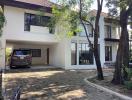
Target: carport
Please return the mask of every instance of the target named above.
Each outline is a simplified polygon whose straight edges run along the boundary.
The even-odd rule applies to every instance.
[[[9,66],[8,59],[9,56],[14,49],[29,49],[31,50],[32,58],[32,66],[30,67],[36,68],[36,67],[40,68],[44,67],[46,68],[50,67],[51,68],[53,66],[50,61],[50,58],[52,58],[52,55],[50,53],[50,49],[52,49],[52,46],[56,44],[57,43],[45,43],[37,42],[33,42],[29,41],[31,42],[25,41],[27,42],[23,41],[6,41],[6,64],[6,68],[8,68],[7,66]]]

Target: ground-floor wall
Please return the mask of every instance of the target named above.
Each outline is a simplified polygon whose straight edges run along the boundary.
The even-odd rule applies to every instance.
[[[65,67],[65,69],[96,69],[96,63],[94,58],[94,54],[93,57],[93,63],[91,64],[80,64],[80,44],[87,44],[86,46],[88,46],[88,42],[86,39],[82,38],[74,37],[76,38],[74,38],[69,41],[67,41],[66,46],[66,56],[65,57],[67,61],[66,60],[67,63]],[[105,50],[105,45],[104,40],[99,40],[99,49],[101,64],[102,66],[102,68],[105,62],[105,52],[104,54]],[[76,57],[75,58],[71,57],[74,56],[72,54],[72,50],[70,50],[74,47],[72,47],[72,43],[76,44],[76,47],[74,49],[76,48],[77,49],[73,52],[75,53],[76,52],[75,56],[76,54]],[[71,64],[74,62],[72,61],[73,59],[76,60],[76,64]]]
[[[51,51],[49,51],[50,53],[50,58],[49,56],[50,60],[49,60],[51,65],[58,67],[60,67],[64,69],[65,69],[66,65],[67,67],[66,62],[66,57],[65,59],[66,55],[69,55],[65,52],[67,51],[66,47],[67,43],[66,45],[66,40],[64,39],[65,40],[60,40],[60,42],[56,44],[51,46],[49,50]]]
[[[79,44],[82,43],[87,43],[87,41],[85,40],[82,41],[78,40],[74,40],[74,41],[69,39],[65,39],[60,42],[55,44],[50,45],[42,44],[27,43],[17,42],[7,42],[3,40],[1,40],[0,59],[0,66],[4,68],[5,62],[5,49],[6,47],[16,49],[41,49],[41,57],[33,57],[32,60],[32,64],[35,65],[47,65],[47,59],[49,58],[49,66],[50,65],[63,68],[64,69],[95,69],[96,67],[95,58],[92,64],[85,65],[79,64]],[[109,62],[115,62],[116,58],[116,55],[118,47],[118,43],[114,43],[108,42],[107,43],[100,40],[99,42],[100,50],[100,58],[102,67],[104,67],[104,64],[108,61],[105,61],[105,46],[112,46],[112,61]],[[77,44],[77,59],[76,57],[77,64],[75,65],[72,64],[71,49],[71,44],[72,42],[76,42]],[[48,56],[47,54],[47,50],[49,47],[49,57],[46,56]]]
[[[15,49],[26,49],[37,50],[37,52],[35,53],[40,53],[35,55],[37,56],[32,57],[32,65],[47,65],[48,64],[47,61],[47,50],[49,47],[50,46],[42,45],[33,44],[25,43],[11,43],[7,42],[6,44],[6,48],[12,48],[12,50]]]

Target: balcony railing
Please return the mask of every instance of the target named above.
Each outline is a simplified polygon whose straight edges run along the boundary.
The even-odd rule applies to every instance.
[[[119,39],[113,38],[106,38],[103,40],[107,41],[112,42],[119,42]]]

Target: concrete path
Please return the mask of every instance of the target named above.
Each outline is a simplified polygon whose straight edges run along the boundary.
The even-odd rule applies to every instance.
[[[14,88],[15,88],[20,85],[22,86],[22,91],[21,100],[123,100],[119,98],[104,92],[92,87],[88,85],[84,82],[84,78],[87,77],[97,74],[96,73],[95,71],[84,70],[82,71],[66,71],[58,69],[47,69],[40,70],[26,69],[16,69],[14,70],[13,70],[6,72],[4,81],[6,89],[7,96],[7,100],[10,98],[13,93]]]

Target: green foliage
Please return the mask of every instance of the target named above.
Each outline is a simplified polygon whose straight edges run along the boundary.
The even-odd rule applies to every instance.
[[[0,37],[2,34],[2,29],[4,25],[5,21],[5,16],[4,16],[2,8],[0,6]]]
[[[132,81],[125,81],[125,87],[130,90],[132,90]]]
[[[79,13],[78,14],[79,8],[79,4],[78,0],[58,0],[58,2],[61,6],[60,7],[54,6],[52,7],[52,11],[53,17],[52,15],[51,20],[49,24],[49,28],[51,29],[55,28],[53,29],[56,29],[55,34],[59,37],[63,38],[64,37],[70,37],[74,35],[74,33],[77,33],[81,31],[80,27],[79,29],[80,22]],[[87,19],[88,17],[88,12],[92,2],[94,1],[92,0],[83,0],[83,8],[82,13],[83,19]]]
[[[72,10],[70,10],[68,6],[61,7],[61,9],[57,8],[59,7],[53,6],[52,8],[52,12],[53,16],[51,18],[49,25],[50,29],[56,28],[56,30],[55,34],[61,37],[61,38],[64,37],[69,37],[73,36],[74,32],[78,32],[79,30],[78,26],[79,24],[79,20],[78,13]]]
[[[7,64],[12,51],[12,48],[6,48],[6,60]]]
[[[113,16],[119,16],[120,11],[125,10],[127,11],[132,5],[132,1],[130,0],[106,0],[107,4],[106,5],[109,9],[109,14]],[[131,12],[132,14],[132,11]],[[131,16],[131,15],[130,14],[130,16]]]
[[[57,0],[59,4],[63,6],[67,6],[73,8],[77,7],[78,6],[79,6],[80,3],[79,0]],[[88,13],[90,9],[91,5],[93,2],[93,0],[82,0],[82,6],[83,4],[82,9],[82,13]],[[78,7],[78,8],[79,8],[80,7]]]
[[[132,69],[130,68],[125,68],[128,70],[126,70],[128,74],[128,79],[130,80],[132,77]]]

